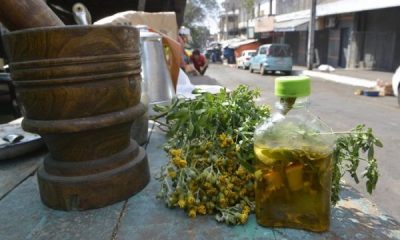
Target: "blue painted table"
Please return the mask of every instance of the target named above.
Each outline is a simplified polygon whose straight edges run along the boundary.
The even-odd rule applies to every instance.
[[[159,201],[155,198],[159,185],[154,179],[161,165],[167,161],[166,156],[160,147],[165,140],[164,134],[153,128],[147,150],[151,172],[153,179],[143,191],[127,200],[101,209],[79,212],[71,212],[55,211],[44,206],[40,201],[35,172],[36,166],[42,160],[44,153],[39,153],[25,158],[12,160],[0,163],[0,240],[38,239],[65,240],[89,239],[102,240],[169,239],[269,239],[366,239],[400,239],[400,224],[391,217],[383,213],[371,202],[349,187],[345,187],[342,193],[342,199],[336,207],[332,209],[332,218],[330,231],[322,234],[308,232],[299,230],[276,228],[264,228],[257,225],[254,215],[250,216],[248,224],[241,226],[227,226],[223,224],[219,224],[210,216],[202,216],[191,220],[179,209],[168,209]]]

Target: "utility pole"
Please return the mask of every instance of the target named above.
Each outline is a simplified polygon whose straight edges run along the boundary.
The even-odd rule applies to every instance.
[[[225,24],[224,29],[225,39],[223,40],[228,40],[228,12],[229,11],[225,10]]]
[[[270,0],[269,3],[269,16],[272,16],[273,15],[272,10],[272,5],[273,7],[272,3],[273,5],[273,0]]]
[[[316,9],[317,0],[312,0],[310,16],[308,31],[308,41],[307,62],[307,66],[308,70],[312,70],[313,66],[314,52],[314,41],[315,29]]]

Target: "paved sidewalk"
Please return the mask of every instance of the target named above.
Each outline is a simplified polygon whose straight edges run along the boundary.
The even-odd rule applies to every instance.
[[[318,69],[311,70],[307,70],[304,66],[295,66],[294,71],[298,74],[302,74],[323,79],[340,83],[354,86],[358,86],[367,88],[371,88],[376,86],[376,82],[378,79],[386,83],[391,83],[391,80],[394,73],[388,72],[377,71],[356,69],[335,69],[335,71],[330,73],[318,71]]]
[[[330,73],[325,72],[321,72],[317,70],[308,70],[304,67],[299,66],[295,66],[293,70],[293,75],[306,75],[312,77],[318,78],[343,84],[361,87],[368,88],[372,88],[376,86],[376,79],[379,79],[390,84],[393,73],[381,72],[372,71],[350,70],[340,70]],[[189,77],[193,85],[205,84],[214,85],[220,85],[215,79],[211,78],[206,74],[205,76],[189,76]],[[377,77],[381,75],[381,78]],[[377,78],[372,81],[375,77]]]

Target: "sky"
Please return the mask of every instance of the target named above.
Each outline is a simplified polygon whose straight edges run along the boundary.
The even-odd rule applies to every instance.
[[[204,25],[208,27],[210,29],[210,33],[213,34],[218,33],[219,31],[218,23],[219,19],[216,19],[209,16],[208,15],[204,21]],[[218,3],[221,7],[221,3],[225,1],[223,0],[217,0]]]
[[[204,25],[209,28],[211,34],[214,34],[219,32],[218,21],[218,19],[214,19],[210,17],[207,17],[204,21]]]

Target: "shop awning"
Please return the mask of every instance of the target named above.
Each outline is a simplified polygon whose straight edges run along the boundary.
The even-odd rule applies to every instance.
[[[309,19],[305,18],[300,18],[302,19],[295,19],[286,21],[276,22],[274,24],[274,31],[276,32],[280,32],[299,31],[305,31],[308,29],[308,25]]]
[[[247,39],[249,40],[245,40],[240,42],[236,42],[229,45],[227,46],[230,48],[236,49],[237,48],[243,45],[251,44],[252,43],[257,42],[257,39]]]

